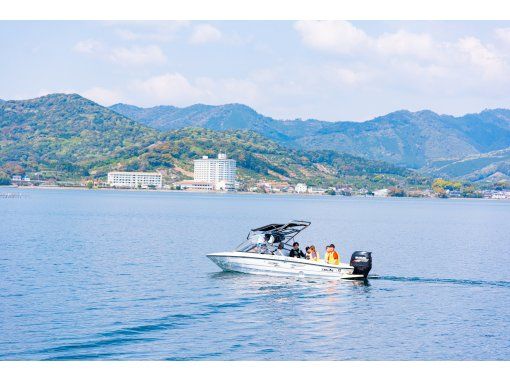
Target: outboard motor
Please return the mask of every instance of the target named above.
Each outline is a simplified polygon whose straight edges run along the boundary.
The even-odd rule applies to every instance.
[[[354,266],[353,274],[362,274],[366,279],[372,267],[372,259],[371,252],[365,251],[354,251],[351,257],[350,264],[353,268]]]

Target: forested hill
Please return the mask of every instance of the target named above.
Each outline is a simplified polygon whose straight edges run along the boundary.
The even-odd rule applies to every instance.
[[[183,108],[164,106],[143,108],[121,104],[116,104],[111,109],[159,130],[172,130],[190,126],[198,126],[214,130],[248,129],[256,131],[283,144],[290,144],[307,150],[330,149],[371,159],[381,160],[411,168],[420,168],[437,159],[460,159],[470,155],[481,154],[510,147],[510,110],[504,109],[487,110],[477,114],[470,114],[460,117],[440,115],[428,110],[416,112],[398,111],[364,122],[329,122],[317,120],[276,120],[262,115],[247,106],[239,104],[230,104],[219,106],[195,105]]]
[[[43,178],[104,178],[107,171],[114,169],[137,170],[164,170],[168,179],[182,179],[192,169],[192,160],[204,154],[214,155],[221,150],[237,160],[241,177],[249,182],[262,178],[284,180],[292,182],[303,181],[312,184],[353,184],[357,186],[377,187],[427,181],[408,170],[385,163],[331,151],[300,151],[286,148],[251,130],[239,131],[235,130],[215,131],[193,127],[170,131],[158,131],[77,95],[54,94],[34,99],[19,101],[8,101],[0,104],[0,171],[7,175],[25,173]]]
[[[485,181],[496,182],[504,181],[510,183],[510,148],[499,150],[483,154],[469,156],[459,160],[446,160],[436,161],[430,164],[425,171],[429,174],[437,177],[456,178],[472,182],[476,182],[481,180]]]
[[[81,173],[93,168],[98,164],[123,158],[130,157],[141,149],[157,140],[158,132],[110,110],[78,95],[55,94],[34,99],[18,101],[8,101],[0,104],[0,126],[2,133],[0,163],[4,165],[19,165],[28,172],[53,170],[60,172]]]

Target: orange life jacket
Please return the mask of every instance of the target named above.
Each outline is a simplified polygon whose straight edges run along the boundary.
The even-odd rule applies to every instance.
[[[326,263],[334,265],[339,265],[340,261],[339,255],[337,251],[335,250],[331,251],[333,252],[328,252],[327,250],[325,258]]]

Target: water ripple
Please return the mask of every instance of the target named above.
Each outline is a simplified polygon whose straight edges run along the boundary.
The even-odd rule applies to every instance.
[[[402,282],[421,283],[436,283],[451,284],[469,286],[480,286],[497,287],[510,288],[510,281],[492,281],[480,280],[464,279],[442,278],[435,278],[413,277],[389,276],[380,276],[372,278],[375,280],[377,279],[382,280]]]

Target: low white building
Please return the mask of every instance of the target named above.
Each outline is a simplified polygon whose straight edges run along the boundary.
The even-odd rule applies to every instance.
[[[308,193],[313,194],[324,194],[326,191],[326,189],[315,187],[309,187],[308,189]]]
[[[372,193],[374,193],[374,196],[379,197],[388,197],[389,195],[389,189],[378,189],[380,190],[376,190]]]
[[[174,185],[177,189],[177,187],[182,190],[193,190],[206,191],[210,191],[214,190],[213,184],[209,182],[205,181],[185,180],[183,181],[175,182]]]
[[[107,181],[109,186],[113,187],[130,188],[149,188],[153,187],[158,189],[162,189],[162,174],[155,172],[124,172],[116,171],[114,172],[109,172]]]
[[[302,183],[298,183],[295,187],[295,189],[294,189],[296,193],[306,193],[308,190],[308,188],[306,184]]]
[[[31,182],[30,178],[27,176],[21,177],[23,176],[18,175],[14,175],[12,178],[12,182],[27,182],[25,183]]]
[[[235,191],[236,189],[236,183],[234,182],[223,180],[218,182],[217,182],[214,184],[215,190],[220,191]]]

